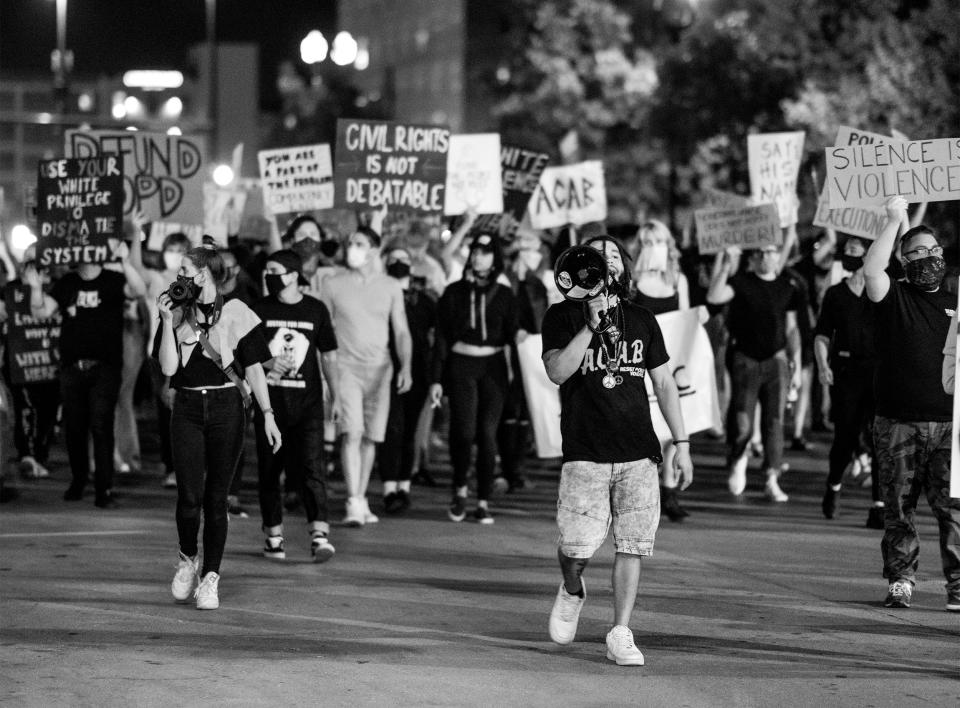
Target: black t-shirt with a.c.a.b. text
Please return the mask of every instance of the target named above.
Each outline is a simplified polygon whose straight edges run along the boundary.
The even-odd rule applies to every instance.
[[[622,315],[622,334],[619,344],[619,374],[623,382],[609,389],[604,386],[606,351],[599,335],[594,334],[580,366],[560,387],[563,461],[587,461],[601,463],[619,463],[649,458],[660,459],[661,447],[651,421],[649,399],[645,383],[647,373],[669,361],[659,325],[651,312],[630,302],[621,301],[617,308]],[[583,303],[565,301],[549,307],[542,321],[543,352],[565,348],[587,323]]]

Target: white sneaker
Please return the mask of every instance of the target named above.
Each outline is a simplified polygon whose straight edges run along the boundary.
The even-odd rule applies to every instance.
[[[346,513],[343,520],[343,524],[350,527],[362,527],[365,522],[365,507],[363,498],[359,497],[348,497],[346,503]]]
[[[644,657],[641,651],[635,645],[632,631],[628,627],[621,625],[616,625],[606,636],[607,651],[606,655],[607,659],[615,661],[618,666],[644,666]]]
[[[197,583],[197,577],[199,560],[197,556],[190,558],[186,556],[181,552],[179,555],[179,560],[176,573],[171,585],[171,589],[174,599],[180,602],[188,600],[191,595],[194,591]]]
[[[176,474],[173,472],[169,472],[164,478],[162,484],[163,488],[170,489],[175,489],[177,486]]]
[[[732,495],[737,496],[742,495],[746,487],[746,474],[748,462],[747,456],[745,454],[736,460],[731,469],[728,481],[728,489]]]
[[[283,543],[283,537],[280,535],[266,536],[262,553],[265,558],[276,560],[284,560],[286,556]]]
[[[314,562],[323,563],[332,558],[335,553],[335,548],[330,542],[325,534],[317,533],[311,538],[311,552]]]
[[[370,510],[368,500],[366,497],[361,497],[364,523],[370,524],[379,523],[379,517],[377,516]]]
[[[214,572],[208,572],[203,578],[195,592],[196,602],[196,606],[198,610],[213,610],[219,607],[218,585],[220,577],[218,573]]]
[[[772,475],[768,476],[764,491],[766,498],[771,501],[777,503],[786,503],[790,498],[779,488],[777,477]]]
[[[571,643],[575,637],[581,610],[586,598],[585,584],[581,577],[582,597],[567,593],[562,580],[549,618],[549,633],[551,640],[558,644],[565,645]]]

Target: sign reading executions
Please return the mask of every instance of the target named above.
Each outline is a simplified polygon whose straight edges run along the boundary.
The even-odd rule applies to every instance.
[[[801,131],[748,135],[748,167],[753,201],[757,204],[772,203],[776,205],[780,218],[780,225],[784,227],[797,223],[798,200],[796,194],[797,180],[802,159],[805,133]]]
[[[580,225],[595,221],[604,221],[607,211],[603,166],[601,161],[586,161],[577,164],[545,168],[528,206],[532,227],[538,229],[553,228],[568,225]]]
[[[717,253],[728,247],[737,247],[743,249],[754,249],[769,246],[780,246],[783,242],[783,236],[776,207],[770,203],[754,206],[695,210],[695,215],[699,250],[701,254]]]
[[[317,144],[304,146],[258,151],[258,158],[266,208],[272,215],[328,209],[333,207],[334,199],[333,170],[329,144]]]
[[[412,210],[424,213],[443,212],[447,154],[451,135],[447,128],[434,126],[402,125],[398,123],[342,119],[337,121],[337,137],[334,178],[336,206],[379,208],[386,204],[390,209]]]
[[[61,320],[59,313],[50,319],[37,319],[31,315],[29,287],[7,288],[5,300],[8,317],[6,324],[6,339],[9,350],[10,373],[11,381],[14,385],[57,381],[59,364],[59,343]]]
[[[506,236],[513,236],[523,218],[532,195],[537,187],[542,173],[550,158],[548,154],[512,145],[502,145],[500,151],[500,159],[503,202],[503,213],[480,216],[472,227],[473,232],[502,233]]]

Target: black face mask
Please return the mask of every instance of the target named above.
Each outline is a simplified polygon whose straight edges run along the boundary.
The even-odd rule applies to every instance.
[[[844,270],[851,273],[856,271],[863,267],[864,260],[864,256],[855,256],[844,254],[841,257],[841,263]]]
[[[904,265],[904,271],[908,282],[923,290],[932,291],[938,289],[945,275],[945,260],[940,256],[929,256],[913,261],[907,261]]]
[[[321,252],[325,257],[330,258],[334,257],[339,250],[339,243],[334,240],[328,240],[321,242],[320,248]]]
[[[286,283],[283,282],[283,274],[265,274],[265,283],[269,296],[277,296],[286,287]]]
[[[409,276],[411,271],[411,265],[402,261],[395,261],[387,265],[386,270],[387,274],[397,279],[402,279]]]

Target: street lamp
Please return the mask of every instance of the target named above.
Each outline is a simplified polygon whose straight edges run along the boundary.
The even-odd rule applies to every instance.
[[[327,56],[329,46],[327,41],[319,30],[312,30],[305,36],[300,45],[300,52],[302,61],[307,64],[312,65],[322,62]]]
[[[351,64],[358,58],[358,41],[347,31],[340,31],[334,38],[330,56],[331,60],[336,64],[340,66],[345,66]]]

